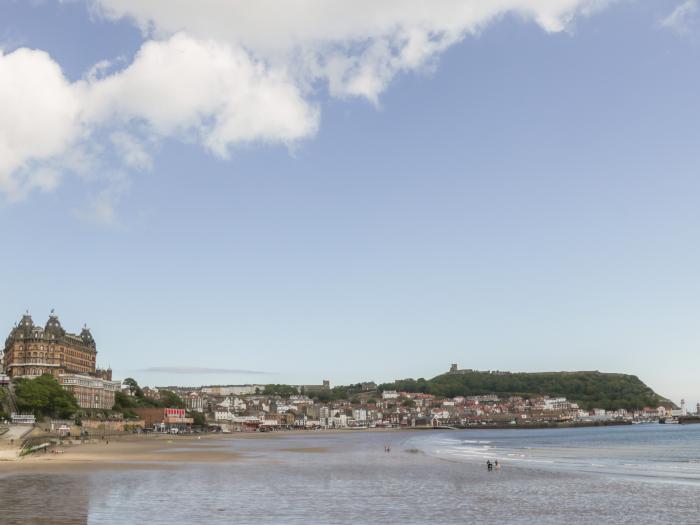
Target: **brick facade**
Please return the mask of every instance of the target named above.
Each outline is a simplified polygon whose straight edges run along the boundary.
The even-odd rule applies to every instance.
[[[73,393],[81,408],[111,409],[114,404],[115,392],[119,389],[120,383],[112,381],[111,370],[96,369],[96,344],[88,328],[84,327],[80,334],[67,333],[63,328],[57,316],[52,312],[44,328],[34,324],[31,316],[27,312],[12,330],[6,340],[4,351],[4,361],[5,373],[12,378],[19,377],[32,378],[47,374],[54,376],[65,389]]]

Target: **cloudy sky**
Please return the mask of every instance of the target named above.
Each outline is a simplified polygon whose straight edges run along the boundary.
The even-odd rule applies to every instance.
[[[71,332],[88,323],[97,339],[100,363],[148,384],[355,381],[434,376],[456,362],[467,368],[528,371],[581,369],[633,373],[672,399],[700,400],[700,277],[700,6],[697,1],[571,0],[303,0],[246,2],[233,0],[0,0],[0,238],[3,248],[0,283],[0,320],[8,331],[26,309],[42,324],[53,307]]]

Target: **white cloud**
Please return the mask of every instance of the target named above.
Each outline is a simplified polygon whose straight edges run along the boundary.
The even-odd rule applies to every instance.
[[[104,169],[103,156],[111,150],[125,168],[140,170],[151,168],[152,161],[147,149],[157,138],[170,137],[197,140],[218,156],[227,157],[230,147],[238,143],[256,141],[277,142],[290,145],[316,133],[320,113],[315,105],[305,99],[297,85],[281,70],[252,60],[244,50],[225,43],[199,40],[179,33],[165,41],[147,41],[129,66],[110,75],[105,75],[111,64],[104,62],[91,69],[83,80],[71,83],[64,77],[58,64],[44,52],[22,48],[6,55],[0,54],[0,191],[12,199],[20,198],[36,187],[47,191],[56,187],[61,171],[73,171],[94,182],[101,177],[89,171]],[[112,182],[93,199],[94,215],[102,222],[113,222],[112,205],[126,190],[115,192]]]
[[[142,143],[132,135],[123,131],[115,131],[110,135],[110,139],[116,150],[116,152],[121,158],[124,165],[130,168],[141,170],[148,170],[152,168],[152,159],[145,149]]]
[[[282,71],[252,60],[244,50],[225,43],[195,39],[181,32],[163,41],[150,41],[144,44],[132,63],[125,69],[114,74],[85,84],[85,118],[91,122],[111,122],[123,126],[134,122],[147,124],[150,131],[160,136],[186,136],[193,133],[208,149],[225,158],[230,146],[240,142],[261,141],[291,143],[314,134],[318,124],[318,110],[304,98],[292,80]]]
[[[117,216],[116,208],[123,196],[127,193],[131,186],[131,181],[127,175],[119,170],[114,172],[108,172],[104,186],[89,196],[86,208],[75,210],[74,212],[76,216],[86,221],[103,225],[116,226],[119,222]]]
[[[319,0],[258,0],[254,2],[237,0],[91,0],[91,4],[100,15],[113,19],[128,18],[133,20],[147,36],[159,39],[181,32],[200,38],[224,42],[250,50],[253,55],[292,70],[302,83],[309,74],[328,82],[331,94],[339,96],[363,96],[375,101],[396,73],[421,67],[445,49],[471,34],[475,34],[504,15],[511,14],[533,21],[549,32],[563,31],[577,15],[586,15],[607,5],[611,0],[354,0],[339,1]]]
[[[48,162],[65,153],[78,138],[81,130],[79,122],[80,103],[74,87],[65,78],[59,66],[43,51],[20,49],[8,54],[0,53],[0,190],[12,199],[20,198],[34,188],[52,190],[58,182],[58,173],[48,164],[38,167],[37,162]]]
[[[682,35],[687,34],[690,32],[693,25],[697,20],[699,12],[698,0],[686,0],[686,1],[677,6],[669,15],[660,21],[660,25],[677,33]]]
[[[96,178],[88,172],[104,166],[102,156],[116,155],[125,170],[150,169],[152,160],[148,149],[162,137],[197,142],[213,154],[225,158],[236,144],[261,141],[290,145],[316,134],[320,118],[316,97],[321,89],[333,97],[362,97],[375,104],[397,74],[433,66],[441,53],[470,34],[477,34],[508,13],[535,23],[548,33],[567,29],[576,16],[585,16],[613,0],[284,0],[197,0],[85,0],[98,15],[111,19],[131,19],[143,30],[146,40],[131,62],[103,60],[86,72],[83,79],[70,84],[57,64],[44,52],[22,48],[0,57],[0,192],[16,198],[37,187],[48,191],[58,184],[62,169],[77,172],[89,180]],[[129,185],[108,180],[105,189],[92,199],[93,212],[105,222],[113,222],[114,205]]]

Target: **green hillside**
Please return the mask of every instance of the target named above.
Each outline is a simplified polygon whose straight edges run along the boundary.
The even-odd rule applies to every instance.
[[[623,374],[603,373],[596,371],[528,373],[489,372],[461,370],[440,375],[428,380],[424,379],[406,379],[380,385],[381,390],[395,390],[427,393],[442,397],[468,396],[494,394],[501,396],[517,396],[530,397],[542,395],[562,396],[577,403],[584,409],[598,408],[611,409],[640,409],[646,406],[655,407],[660,405],[671,406],[671,402],[657,394],[636,376]]]

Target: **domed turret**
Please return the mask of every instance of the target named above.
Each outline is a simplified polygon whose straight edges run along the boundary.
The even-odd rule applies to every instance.
[[[80,336],[83,342],[87,345],[94,348],[96,347],[96,344],[92,335],[87,325],[84,325],[84,326],[81,332]]]
[[[57,316],[55,315],[54,310],[51,310],[51,313],[47,322],[44,329],[46,336],[52,339],[56,339],[65,336],[65,330],[63,329]]]
[[[31,316],[27,310],[21,319],[15,330],[21,337],[30,337],[31,334],[34,328],[34,324]]]

